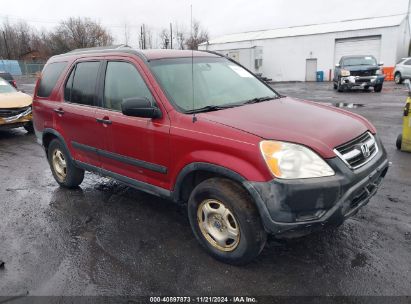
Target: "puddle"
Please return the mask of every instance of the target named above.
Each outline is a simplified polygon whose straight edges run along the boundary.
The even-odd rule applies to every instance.
[[[352,103],[333,103],[332,105],[339,108],[358,108],[366,106],[364,104]]]

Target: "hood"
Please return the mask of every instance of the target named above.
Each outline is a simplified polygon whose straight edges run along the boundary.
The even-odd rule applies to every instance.
[[[32,104],[32,97],[29,95],[25,94],[21,92],[15,92],[11,93],[0,93],[0,108],[19,108],[26,107]]]
[[[371,65],[357,65],[353,66],[344,66],[343,69],[351,71],[364,71],[375,70],[379,70],[380,68],[379,66]]]
[[[365,118],[347,111],[330,106],[308,101],[284,97],[284,98],[217,111],[204,113],[199,115],[205,119],[247,132],[265,139],[279,140],[301,144],[309,147],[325,158],[330,158],[335,157],[334,148],[353,139],[368,130],[375,133],[375,129]]]

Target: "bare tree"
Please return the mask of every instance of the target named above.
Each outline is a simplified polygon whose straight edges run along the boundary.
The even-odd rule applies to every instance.
[[[31,40],[33,33],[27,23],[22,22],[15,24],[11,24],[6,20],[3,24],[0,29],[0,55],[2,58],[19,59],[23,55],[31,51]]]
[[[109,45],[113,43],[113,37],[108,32],[108,31],[99,24],[87,18],[83,19],[79,18],[69,18],[68,20],[61,22],[59,26],[50,34],[48,38],[50,45],[53,54],[63,53],[78,48],[85,48],[103,46]]]
[[[186,39],[186,35],[183,27],[182,27],[177,24],[175,27],[175,35],[177,43],[177,49],[183,50],[184,48],[185,50]]]
[[[169,48],[170,40],[170,33],[168,29],[162,29],[159,35],[161,42],[161,48],[165,49]]]
[[[186,42],[186,45],[188,49],[194,50],[198,50],[198,45],[209,40],[209,35],[207,30],[201,28],[199,21],[195,20],[194,19],[192,26],[192,30],[189,37]]]

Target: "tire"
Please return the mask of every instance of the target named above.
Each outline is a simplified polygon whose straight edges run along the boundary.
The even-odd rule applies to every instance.
[[[398,150],[401,150],[402,142],[402,134],[399,134],[396,140],[396,146]]]
[[[267,236],[261,223],[260,216],[251,198],[244,188],[230,180],[222,178],[211,178],[199,184],[193,191],[190,196],[188,204],[188,214],[191,227],[196,238],[209,254],[218,260],[228,264],[241,265],[247,264],[257,257],[263,249],[266,242]],[[232,238],[226,236],[230,229]],[[220,243],[216,242],[220,236]],[[221,214],[225,214],[224,218]]]
[[[377,93],[381,92],[383,85],[381,84],[374,86],[374,92],[378,92]]]
[[[54,138],[49,145],[47,152],[48,159],[49,163],[53,176],[59,185],[63,187],[70,188],[74,188],[80,185],[84,178],[84,170],[75,167],[67,150],[60,140]]]
[[[341,86],[341,81],[342,80],[338,79],[337,87],[337,91],[339,92],[343,92],[344,89],[342,85]]]
[[[333,83],[333,89],[336,90],[337,88],[337,84],[335,83]]]
[[[29,133],[31,134],[34,133],[34,127],[32,122],[27,123],[25,126],[24,124],[24,129]]]
[[[394,76],[394,81],[396,84],[400,84],[404,81],[403,80],[401,76],[401,73],[397,72]]]

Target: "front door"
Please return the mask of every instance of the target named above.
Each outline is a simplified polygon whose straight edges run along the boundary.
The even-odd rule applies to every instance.
[[[317,59],[306,59],[306,81],[316,81],[317,62]]]
[[[129,62],[119,58],[119,60],[109,60],[105,70],[102,107],[97,112],[97,119],[101,121],[101,126],[105,131],[106,137],[106,149],[100,153],[103,169],[132,179],[164,188],[168,187],[169,178],[168,171],[170,156],[169,137],[170,125],[167,113],[157,102],[147,84],[144,74],[140,73],[138,61],[131,58]],[[147,98],[162,109],[162,118],[155,119],[124,116],[121,111],[121,105],[124,100],[130,98],[143,98]]]
[[[406,61],[405,61],[403,65],[403,73],[402,77],[409,78],[411,78],[411,59],[410,59]]]

